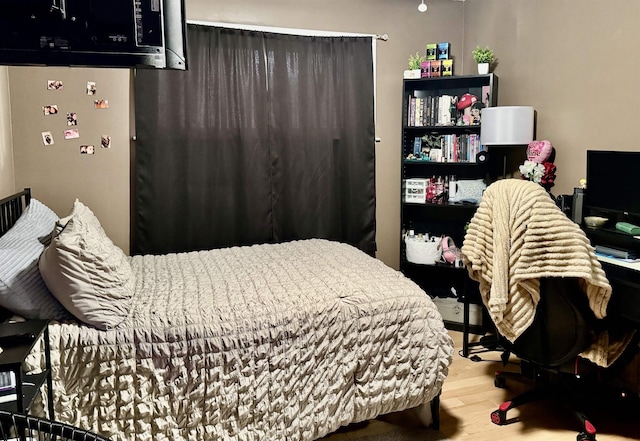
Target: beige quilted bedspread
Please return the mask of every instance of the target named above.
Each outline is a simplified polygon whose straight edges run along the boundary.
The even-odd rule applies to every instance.
[[[101,331],[75,323],[53,323],[50,328],[56,419],[91,429],[117,440],[316,440],[341,426],[427,403],[440,391],[452,359],[452,342],[445,329],[439,312],[426,294],[398,272],[350,246],[323,240],[307,240],[274,245],[264,245],[160,256],[137,256],[130,259],[137,280],[133,311],[123,328]]]

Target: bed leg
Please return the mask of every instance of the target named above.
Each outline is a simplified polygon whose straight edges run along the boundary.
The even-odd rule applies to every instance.
[[[439,394],[435,397],[434,397],[430,404],[432,416],[432,428],[435,430],[439,430],[440,426],[440,394]]]
[[[440,422],[439,407],[440,395],[435,396],[431,402],[420,405],[413,409],[416,415],[422,424],[426,427],[430,427],[438,431]]]

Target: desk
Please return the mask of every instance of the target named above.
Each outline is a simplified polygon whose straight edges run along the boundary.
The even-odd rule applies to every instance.
[[[607,316],[621,317],[639,324],[640,326],[640,262],[627,262],[619,259],[598,255],[598,257],[613,289],[612,295],[608,305]]]

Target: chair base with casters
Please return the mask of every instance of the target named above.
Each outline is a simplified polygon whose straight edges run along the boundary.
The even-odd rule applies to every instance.
[[[23,440],[30,441],[34,440],[43,441],[111,441],[109,439],[97,434],[71,425],[33,416],[5,411],[0,411],[0,440],[8,441],[11,440]]]
[[[579,432],[577,436],[577,441],[596,441],[596,428],[583,411],[583,399],[587,398],[581,395],[581,391],[593,391],[593,388],[578,375],[540,371],[523,360],[521,367],[522,373],[502,371],[496,372],[494,380],[494,385],[499,388],[505,388],[507,379],[513,379],[520,382],[529,379],[532,374],[531,380],[535,383],[536,387],[502,403],[497,410],[491,413],[491,421],[498,425],[505,425],[517,421],[516,419],[507,419],[507,411],[528,403],[544,400],[552,400],[562,403],[572,414],[579,427]]]
[[[530,402],[542,400],[555,400],[565,405],[574,415],[579,427],[577,441],[596,441],[596,428],[583,411],[586,398],[601,396],[598,378],[600,368],[585,360],[581,360],[577,355],[591,344],[597,331],[602,325],[594,316],[588,305],[586,297],[581,293],[576,279],[566,278],[552,279],[540,279],[541,296],[533,323],[513,344],[500,337],[500,344],[505,350],[502,355],[502,362],[506,364],[512,351],[521,361],[520,372],[497,372],[494,382],[496,387],[505,388],[507,378],[534,383],[535,388],[504,402],[491,415],[491,421],[498,425],[505,425],[515,421],[507,418],[507,411]]]

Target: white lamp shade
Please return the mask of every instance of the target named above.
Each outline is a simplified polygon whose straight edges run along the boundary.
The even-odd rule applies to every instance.
[[[534,108],[529,106],[501,106],[497,107],[489,107],[481,109],[481,145],[525,145],[530,143],[534,138]]]

